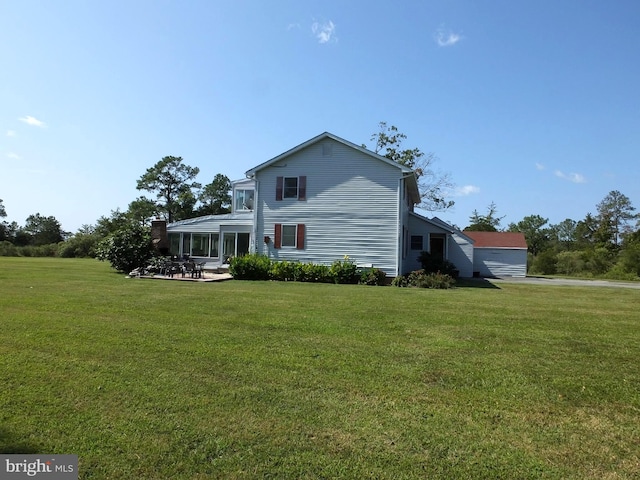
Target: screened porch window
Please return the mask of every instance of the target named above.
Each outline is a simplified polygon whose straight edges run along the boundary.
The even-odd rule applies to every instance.
[[[168,234],[169,242],[169,253],[172,255],[176,256],[180,254],[180,240],[181,234],[179,233],[170,233]]]
[[[194,233],[191,237],[191,251],[190,255],[195,256],[208,256],[209,252],[209,246],[210,234],[204,234]]]
[[[191,235],[190,233],[183,233],[183,235],[182,255],[190,255],[190,251]]]
[[[169,240],[169,253],[174,256],[218,257],[219,257],[220,237],[219,233],[182,233],[174,232],[168,234]]]
[[[216,234],[211,234],[211,242],[210,257],[219,257],[219,234],[215,233]]]

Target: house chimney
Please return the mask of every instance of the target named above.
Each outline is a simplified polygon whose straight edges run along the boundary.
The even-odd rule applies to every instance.
[[[167,230],[167,224],[165,220],[153,220],[151,224],[151,236],[154,247],[161,255],[168,255],[169,251],[169,244]]]

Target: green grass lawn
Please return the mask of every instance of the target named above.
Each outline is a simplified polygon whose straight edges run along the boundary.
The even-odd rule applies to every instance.
[[[640,296],[638,290],[501,284],[499,288],[460,288],[442,291],[342,285],[254,282],[194,283],[130,279],[112,272],[108,265],[91,260],[0,258],[0,453],[78,454],[81,479],[335,478],[401,479],[405,478],[604,479],[640,477]]]

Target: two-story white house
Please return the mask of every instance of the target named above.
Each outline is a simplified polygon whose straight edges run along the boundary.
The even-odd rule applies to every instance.
[[[437,218],[429,219],[414,212],[414,206],[421,202],[416,177],[412,170],[364,148],[329,133],[325,132],[247,171],[245,179],[233,183],[231,214],[205,216],[172,223],[167,226],[171,253],[188,255],[207,262],[207,268],[216,268],[224,264],[229,257],[253,252],[266,255],[275,260],[290,260],[328,265],[347,256],[359,265],[381,268],[390,278],[421,268],[417,258],[421,251],[429,251],[453,262],[462,276],[471,277],[473,267],[473,240]]]

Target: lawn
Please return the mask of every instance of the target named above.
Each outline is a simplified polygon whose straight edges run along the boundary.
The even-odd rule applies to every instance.
[[[630,289],[500,284],[499,288],[460,288],[442,291],[342,285],[257,282],[194,283],[130,279],[112,272],[108,265],[91,260],[0,258],[0,453],[78,454],[81,479],[337,478],[407,479],[411,478],[598,479],[639,478],[640,469],[640,294]]]

